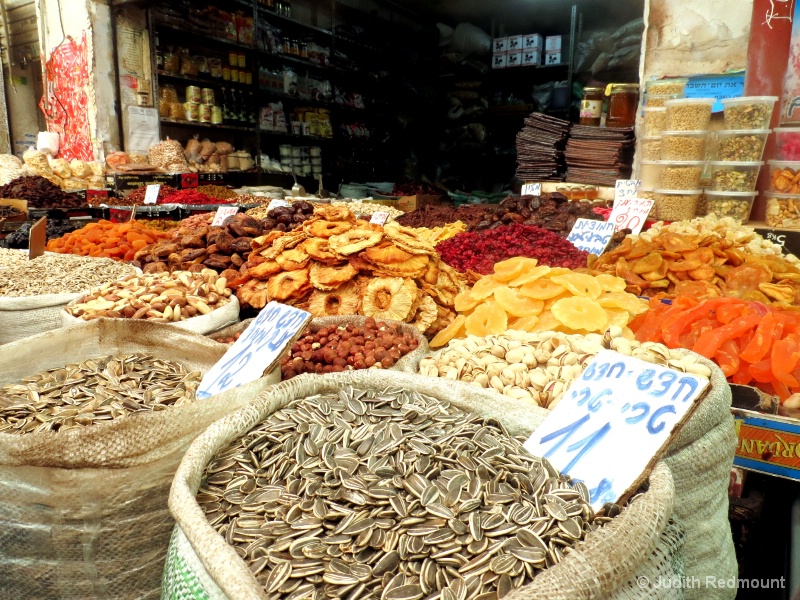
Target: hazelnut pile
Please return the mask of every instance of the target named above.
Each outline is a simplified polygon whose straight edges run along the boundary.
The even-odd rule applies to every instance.
[[[241,336],[242,332],[236,332],[235,334],[227,336],[222,336],[211,338],[215,341],[219,343],[223,343],[227,344],[236,342]]]
[[[308,330],[293,346],[290,352],[281,363],[282,380],[286,380],[303,373],[314,373],[319,374],[371,368],[390,368],[403,356],[416,349],[419,344],[412,334],[401,331],[398,325],[367,318],[362,327],[351,324],[346,326],[322,328],[314,332]]]

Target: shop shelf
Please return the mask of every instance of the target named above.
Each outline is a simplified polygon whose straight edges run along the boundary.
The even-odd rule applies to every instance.
[[[259,6],[258,11],[260,17],[268,21],[272,21],[276,23],[288,24],[299,29],[303,29],[326,36],[331,36],[334,34],[329,30],[312,25],[304,23],[295,19],[278,14],[263,7]]]
[[[164,117],[160,117],[160,122],[164,125],[170,126],[172,125],[176,126],[208,128],[221,129],[233,131],[238,131],[255,133],[258,130],[254,127],[239,126],[224,124],[215,124],[192,121],[178,120]]]
[[[211,35],[201,30],[194,28],[190,24],[186,24],[182,27],[159,18],[155,16],[154,21],[154,27],[159,30],[172,32],[174,34],[185,39],[189,38],[193,44],[197,45],[207,41],[211,41],[221,47],[235,48],[254,52],[255,48],[251,45],[243,44],[232,40]],[[169,43],[166,39],[162,39],[162,43]]]
[[[167,80],[181,81],[187,84],[195,84],[204,87],[213,86],[247,90],[252,92],[253,85],[238,83],[224,80],[220,78],[206,78],[190,77],[182,75],[169,74],[162,71],[157,72],[158,77]]]

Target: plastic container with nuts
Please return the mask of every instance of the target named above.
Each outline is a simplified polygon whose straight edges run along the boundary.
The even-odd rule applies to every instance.
[[[650,199],[650,200],[654,199],[654,190],[651,188],[639,187],[636,192],[636,196],[641,199]]]
[[[800,229],[800,194],[786,194],[774,192],[765,192],[764,195],[767,198],[765,219],[767,226],[796,229]]]
[[[658,186],[661,189],[676,190],[692,190],[700,188],[700,180],[704,165],[702,161],[658,161],[658,167],[659,171]]]
[[[641,182],[641,186],[645,188],[652,189],[659,186],[660,166],[660,161],[642,160],[640,166],[640,173],[639,178]]]
[[[661,160],[694,161],[700,161],[705,158],[706,142],[708,133],[705,129],[698,131],[662,131]]]
[[[683,98],[683,94],[668,94],[664,95],[646,94],[644,102],[645,107],[664,107],[667,101],[669,101]]]
[[[668,79],[651,80],[645,81],[645,90],[648,95],[683,95],[685,92],[685,88],[688,82],[688,78],[666,78]]]
[[[770,173],[770,191],[788,194],[800,194],[800,161],[787,161],[769,160],[768,165]]]
[[[800,127],[779,127],[774,129],[776,144],[776,153],[775,158],[779,160],[797,161],[800,160]]]
[[[737,130],[749,129],[756,130],[769,128],[774,106],[778,98],[774,96],[752,96],[750,97],[728,98],[721,101],[724,108],[724,123],[726,129]]]
[[[752,162],[761,160],[768,135],[771,130],[721,130],[716,133],[716,143],[715,159],[721,161],[737,161]]]
[[[666,129],[670,131],[692,131],[707,130],[709,126],[711,116],[712,108],[716,100],[712,98],[684,98],[682,99],[676,99],[665,102],[666,112]]]
[[[641,138],[642,160],[655,161],[661,159],[662,145],[662,136],[646,136]]]
[[[745,223],[748,220],[754,199],[757,193],[753,191],[747,192],[738,192],[714,191],[706,190],[705,192],[707,213],[716,215],[718,217],[731,217]]]
[[[644,134],[646,136],[658,136],[665,129],[666,119],[666,108],[662,107],[651,107],[647,106],[643,108]]]
[[[674,221],[691,219],[695,216],[698,203],[703,192],[699,189],[693,190],[674,190],[658,189],[654,191],[654,202],[655,214],[659,220]]]
[[[737,192],[751,192],[755,189],[760,169],[764,163],[759,161],[747,162],[721,161],[710,161],[711,182],[710,185],[712,191]]]

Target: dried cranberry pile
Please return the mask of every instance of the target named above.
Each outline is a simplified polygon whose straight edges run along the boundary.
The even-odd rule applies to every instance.
[[[460,272],[473,271],[484,275],[492,273],[494,264],[509,258],[520,256],[539,259],[540,264],[554,267],[579,268],[587,266],[588,253],[577,249],[572,243],[552,232],[530,225],[513,224],[482,231],[461,233],[436,245],[436,249],[443,261]]]

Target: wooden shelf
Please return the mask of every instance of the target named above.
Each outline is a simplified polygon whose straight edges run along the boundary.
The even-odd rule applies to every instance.
[[[254,133],[258,130],[254,127],[240,126],[224,124],[214,124],[195,121],[187,121],[161,117],[160,122],[164,125],[171,126],[208,128]]]

